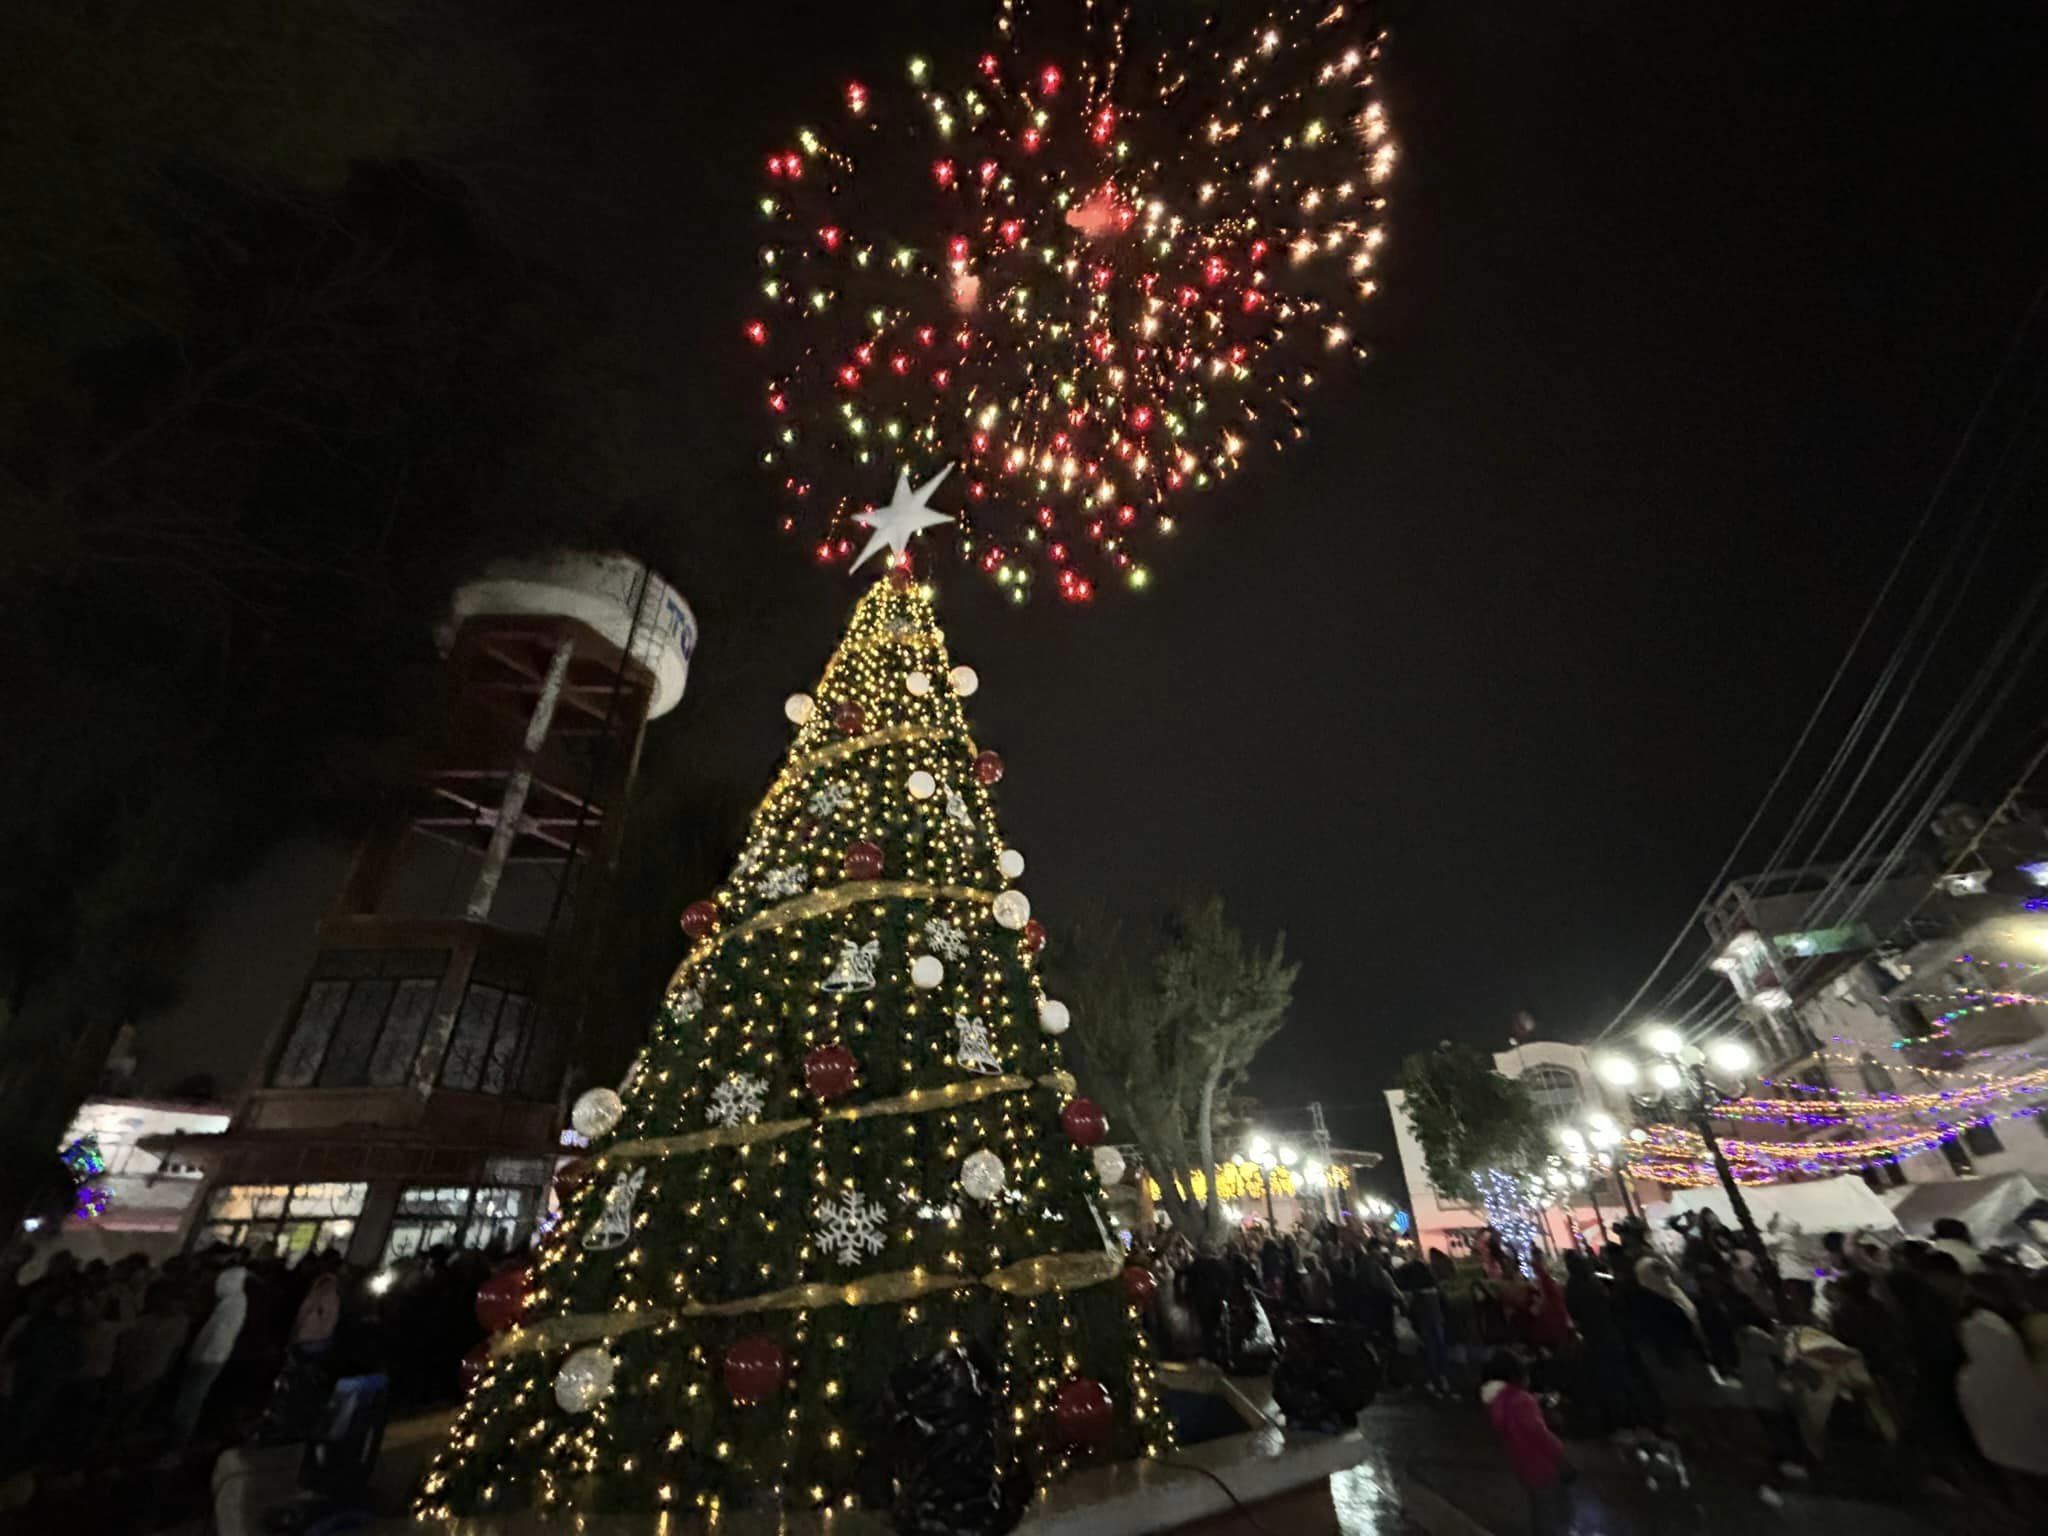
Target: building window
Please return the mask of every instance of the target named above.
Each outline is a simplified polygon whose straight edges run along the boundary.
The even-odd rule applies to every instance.
[[[315,1183],[296,1185],[228,1185],[214,1189],[209,1196],[204,1220],[195,1228],[194,1246],[200,1249],[216,1242],[247,1249],[255,1255],[274,1254],[289,1261],[330,1249],[346,1252],[367,1194],[366,1183]]]
[[[530,999],[521,994],[474,982],[466,991],[443,1066],[441,1081],[447,1087],[502,1095],[518,1086],[521,1049],[526,1039]]]
[[[1991,1156],[2005,1151],[2004,1145],[1994,1126],[1987,1122],[1969,1126],[1963,1131],[1962,1142],[1972,1156]]]
[[[1532,1101],[1538,1109],[1550,1114],[1568,1114],[1578,1109],[1584,1101],[1579,1077],[1567,1068],[1551,1065],[1540,1065],[1522,1074],[1521,1081],[1526,1085]]]
[[[385,1264],[439,1245],[459,1248],[510,1251],[523,1240],[538,1204],[538,1191],[530,1186],[409,1186],[401,1192],[382,1258]]]
[[[1881,1194],[1890,1189],[1901,1187],[1908,1182],[1904,1170],[1896,1161],[1886,1161],[1867,1165],[1861,1175],[1872,1190]]]
[[[398,1087],[408,1080],[450,958],[448,951],[338,951],[322,954],[272,1073],[272,1087]]]
[[[1964,1147],[1952,1139],[1944,1141],[1940,1144],[1940,1150],[1954,1172],[1960,1177],[1974,1176],[1975,1170]]]
[[[1889,1094],[1896,1091],[1894,1079],[1888,1068],[1876,1060],[1872,1053],[1866,1051],[1861,1054],[1858,1066],[1859,1073],[1865,1090],[1872,1094]]]

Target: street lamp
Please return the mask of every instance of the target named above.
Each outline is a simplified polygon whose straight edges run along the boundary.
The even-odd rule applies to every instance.
[[[1620,1128],[1611,1115],[1596,1111],[1588,1114],[1580,1125],[1565,1124],[1556,1127],[1556,1136],[1564,1151],[1564,1159],[1584,1182],[1586,1195],[1604,1235],[1606,1231],[1604,1215],[1600,1207],[1597,1188],[1599,1179],[1611,1173],[1620,1189],[1625,1210],[1633,1217],[1636,1213],[1624,1171],[1627,1161]]]
[[[1714,1131],[1711,1113],[1722,1104],[1740,1096],[1740,1086],[1730,1092],[1715,1081],[1708,1068],[1727,1078],[1738,1078],[1755,1063],[1751,1050],[1739,1038],[1719,1037],[1704,1048],[1686,1041],[1678,1029],[1659,1023],[1646,1028],[1639,1037],[1653,1058],[1645,1064],[1618,1053],[1607,1054],[1595,1062],[1595,1071],[1607,1082],[1624,1090],[1649,1111],[1689,1122],[1701,1135],[1743,1233],[1760,1257],[1764,1252],[1761,1235]],[[1644,1139],[1639,1128],[1630,1135],[1637,1140]]]

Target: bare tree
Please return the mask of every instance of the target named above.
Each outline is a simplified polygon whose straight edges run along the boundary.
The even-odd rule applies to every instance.
[[[1227,920],[1220,897],[1176,908],[1156,933],[1132,945],[1117,921],[1101,916],[1070,937],[1066,975],[1083,1027],[1076,1032],[1086,1084],[1136,1143],[1161,1190],[1161,1202],[1177,1229],[1197,1238],[1220,1232],[1224,1221],[1215,1181],[1215,1125],[1223,1101],[1262,1047],[1284,1025],[1298,968],[1284,957],[1284,935],[1276,936],[1269,950],[1256,948]],[[1191,1167],[1204,1171],[1205,1201],[1197,1207],[1178,1180]]]

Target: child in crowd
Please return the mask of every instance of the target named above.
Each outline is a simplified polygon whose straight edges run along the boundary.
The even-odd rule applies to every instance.
[[[1513,1472],[1529,1496],[1532,1536],[1568,1536],[1571,1524],[1568,1482],[1571,1472],[1564,1445],[1546,1422],[1540,1403],[1528,1389],[1526,1365],[1510,1351],[1497,1351],[1486,1364],[1480,1396],[1490,1421],[1507,1454]]]

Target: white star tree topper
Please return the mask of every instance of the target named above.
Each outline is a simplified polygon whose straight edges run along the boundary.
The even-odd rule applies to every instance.
[[[929,508],[929,498],[950,473],[954,465],[947,463],[931,480],[912,490],[907,470],[900,469],[897,483],[888,506],[862,512],[856,520],[871,530],[870,538],[849,569],[857,569],[870,557],[885,546],[899,558],[907,549],[910,539],[925,529],[953,522],[954,518]]]

